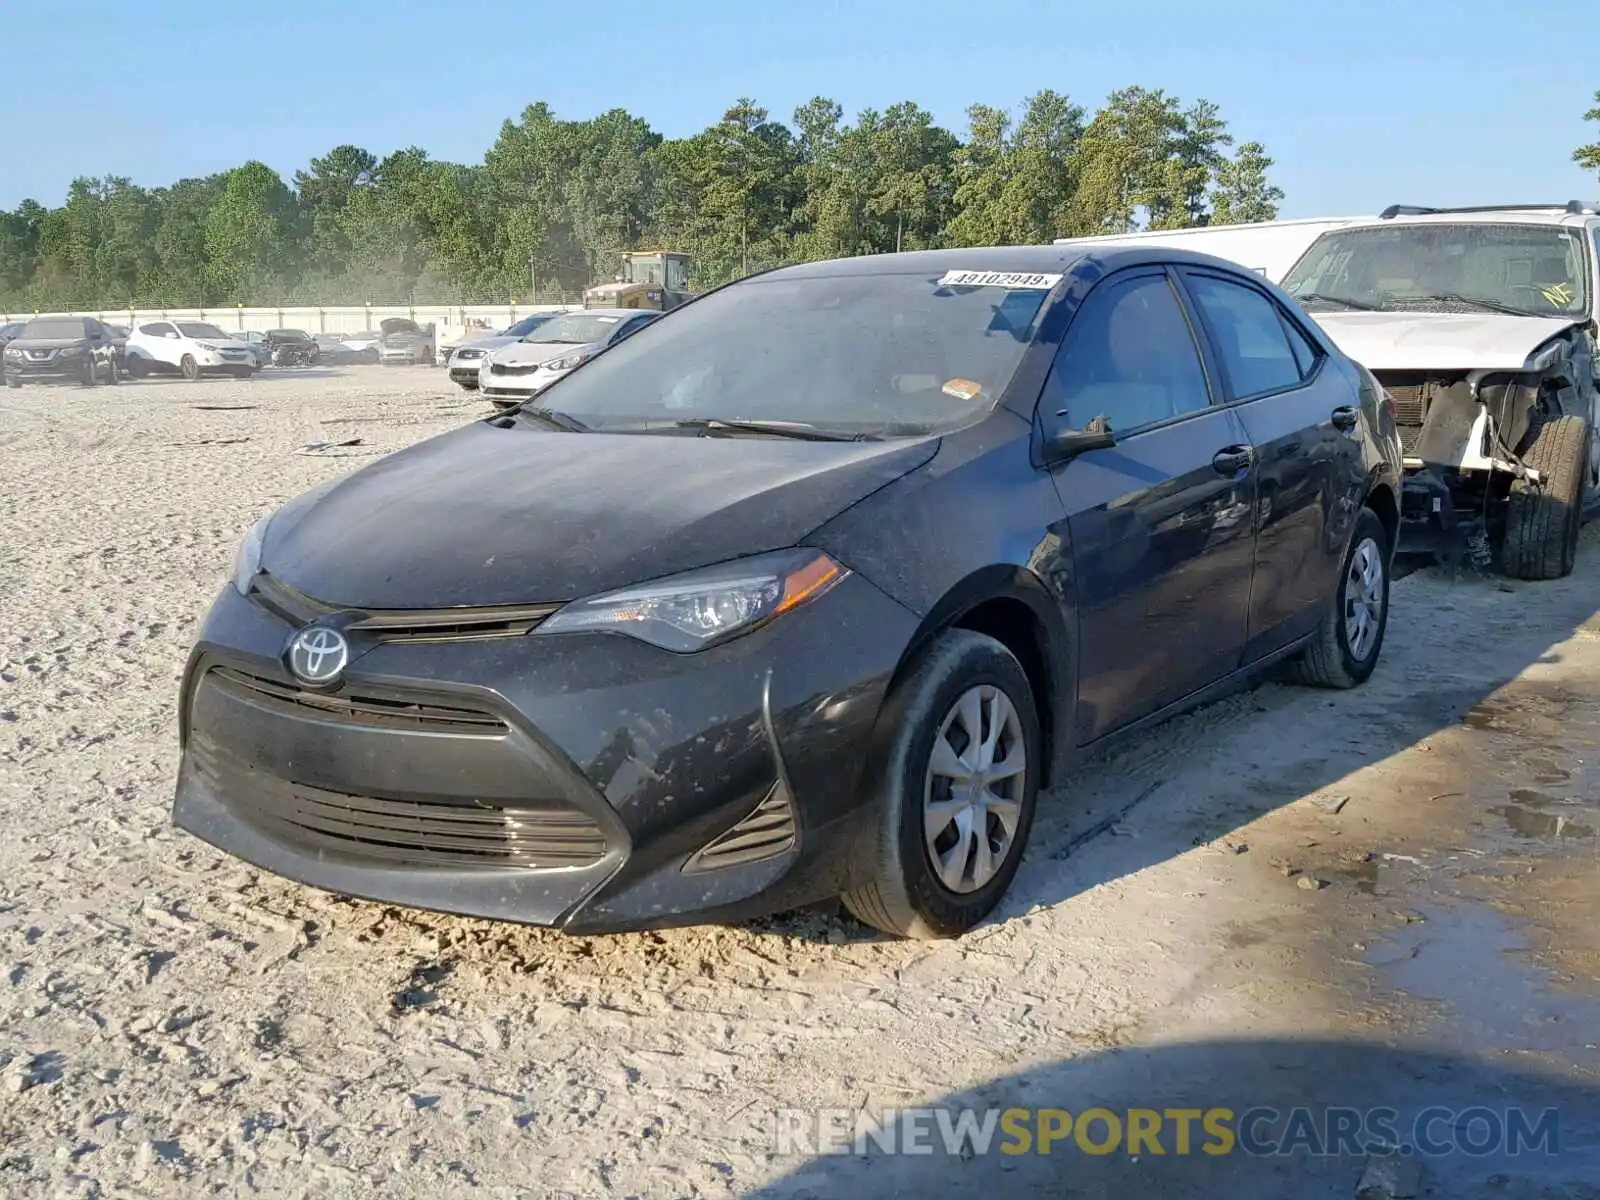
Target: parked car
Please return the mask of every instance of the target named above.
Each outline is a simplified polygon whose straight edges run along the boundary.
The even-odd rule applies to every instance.
[[[605,349],[663,316],[659,311],[628,309],[594,308],[562,314],[479,360],[479,390],[498,407],[506,408],[537,394],[556,379]]]
[[[1600,318],[1600,205],[1574,201],[1565,205],[1435,208],[1395,205],[1373,218],[1322,233],[1282,280],[1342,349],[1371,369],[1394,402],[1406,456],[1402,548],[1499,561],[1508,575],[1533,581],[1564,576],[1574,568],[1582,517],[1600,504],[1600,365],[1594,331]]]
[[[530,334],[558,315],[558,312],[539,312],[525,317],[497,334],[476,338],[452,349],[447,359],[447,369],[451,380],[467,390],[477,390],[479,386],[479,369],[489,353]]]
[[[128,327],[116,324],[107,323],[106,328],[111,336],[120,374],[124,376],[128,375],[127,364],[127,342],[131,332]]]
[[[236,339],[216,326],[205,322],[181,320],[158,320],[138,323],[127,339],[127,372],[134,377],[158,374],[177,374],[188,380],[196,380],[205,375],[226,374],[248,379],[258,368],[255,353],[250,344]]]
[[[341,337],[340,346],[342,352],[350,357],[351,361],[362,363],[378,363],[380,359],[379,347],[383,336],[380,331],[364,331],[353,334],[346,334]]]
[[[0,352],[18,335],[24,326],[26,322],[12,322],[0,325]]]
[[[264,343],[269,363],[275,366],[304,366],[317,364],[321,358],[321,349],[309,333],[298,329],[276,329],[267,331]]]
[[[407,318],[388,318],[380,322],[381,337],[378,347],[378,360],[381,365],[434,365],[436,357],[435,328],[431,323],[424,327]]]
[[[897,935],[954,936],[986,916],[1007,889],[1025,850],[1039,790],[1107,739],[1198,703],[1280,659],[1311,684],[1350,688],[1373,673],[1384,640],[1401,468],[1398,434],[1377,385],[1271,283],[1217,258],[1172,249],[1012,247],[878,255],[790,267],[742,280],[677,309],[516,409],[429,439],[304,494],[249,531],[189,659],[179,701],[182,758],[173,811],[178,825],[257,866],[346,895],[590,932],[737,918],[840,894],[860,919]]]
[[[104,324],[92,317],[74,316],[41,316],[26,322],[0,353],[5,382],[8,387],[19,388],[32,383],[76,383],[86,386],[120,382],[121,372],[114,337]]]

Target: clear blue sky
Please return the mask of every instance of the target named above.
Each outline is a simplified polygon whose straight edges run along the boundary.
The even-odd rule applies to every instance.
[[[1571,149],[1596,137],[1581,118],[1600,82],[1600,13],[1576,0],[1424,0],[1327,4],[1239,0],[1078,3],[1026,0],[989,4],[943,0],[700,0],[419,4],[400,0],[100,3],[57,0],[9,6],[0,25],[0,208],[29,197],[59,205],[74,175],[122,174],[151,187],[260,158],[288,178],[312,156],[347,141],[381,154],[413,143],[446,160],[478,162],[504,120],[541,98],[567,118],[625,106],[671,137],[707,126],[738,96],[749,95],[786,121],[796,105],[824,93],[853,111],[911,98],[960,135],[970,102],[1010,106],[1048,86],[1093,109],[1113,88],[1137,83],[1219,103],[1238,140],[1261,139],[1276,160],[1285,217],[1370,212],[1390,202],[1472,203],[1600,197],[1600,181],[1571,164]]]

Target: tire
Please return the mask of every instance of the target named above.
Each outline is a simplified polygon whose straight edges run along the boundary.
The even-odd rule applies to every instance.
[[[1345,689],[1361,685],[1372,675],[1381,654],[1389,610],[1391,551],[1389,534],[1373,510],[1362,508],[1322,622],[1313,641],[1291,665],[1297,681],[1310,686]],[[1357,604],[1366,608],[1366,620],[1362,623],[1356,615]]]
[[[112,359],[109,365],[108,377],[107,381],[109,385],[114,386],[119,385],[122,380],[122,373],[118,363],[115,359]]]
[[[197,362],[193,356],[185,354],[181,360],[180,365],[180,371],[184,379],[191,382],[197,381],[200,377],[200,370]]]
[[[137,355],[128,357],[126,374],[129,379],[138,379],[143,377],[147,372],[143,359]]]
[[[80,386],[87,388],[98,386],[99,380],[95,363],[92,356],[85,361],[82,376],[80,380]]]
[[[1586,420],[1572,414],[1543,419],[1531,433],[1531,444],[1521,456],[1523,464],[1540,472],[1542,479],[1537,485],[1521,479],[1512,481],[1501,553],[1502,568],[1509,577],[1527,580],[1551,580],[1569,575],[1574,568],[1588,476],[1591,429]]]
[[[22,380],[8,375],[5,379],[5,383],[8,388],[15,389],[20,389],[24,386]]]
[[[924,939],[958,936],[985,919],[1008,889],[1025,851],[1036,804],[1043,746],[1036,703],[1024,670],[1011,652],[995,639],[964,629],[942,633],[919,654],[889,695],[879,722],[885,738],[868,771],[866,786],[880,820],[872,879],[843,897],[846,908],[860,920],[895,936]],[[992,749],[1000,764],[1022,769],[993,783],[1003,789],[992,809],[951,808],[951,820],[932,837],[925,831],[928,804],[959,805],[959,786],[934,768],[935,748],[942,742],[950,763],[964,766],[974,738],[967,735],[976,696],[978,725],[990,733],[999,714],[1002,732]],[[939,853],[961,876],[954,883],[941,879],[933,860]],[[1005,698],[1010,713],[995,707],[996,696]],[[981,833],[971,826],[975,812],[984,824]],[[1003,816],[1006,812],[1013,819],[1007,840]],[[992,873],[984,875],[986,849]],[[997,841],[1001,857],[994,862]]]

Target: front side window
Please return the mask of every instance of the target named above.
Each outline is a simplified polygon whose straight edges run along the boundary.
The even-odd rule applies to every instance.
[[[650,338],[626,338],[542,394],[550,405],[597,429],[672,427],[677,421],[736,420],[795,423],[866,436],[908,436],[966,425],[992,408],[1016,371],[1030,343],[1047,289],[1002,286],[945,286],[942,274],[867,274],[855,269],[847,273],[759,276],[719,290],[675,311]],[[567,331],[584,314],[558,316],[529,340],[595,340],[587,331]]]
[[[1101,418],[1112,431],[1119,433],[1209,407],[1210,399],[1205,376],[1189,324],[1165,274],[1110,281],[1094,291],[1074,318],[1047,381],[1042,401],[1046,423],[1062,422],[1069,428],[1085,429]]]
[[[1262,293],[1215,276],[1188,274],[1188,288],[1216,346],[1235,399],[1296,387],[1302,381],[1302,370],[1289,341],[1276,305]]]
[[[1586,242],[1576,231],[1558,226],[1483,222],[1422,223],[1340,229],[1323,234],[1286,275],[1280,286],[1310,311],[1369,310],[1375,311],[1498,312],[1514,315],[1580,317],[1589,313],[1589,277]]]

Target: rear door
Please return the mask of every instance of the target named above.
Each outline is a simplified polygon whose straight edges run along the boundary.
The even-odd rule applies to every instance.
[[[1052,471],[1067,517],[1075,582],[1080,651],[1077,741],[1081,744],[1103,736],[1215,681],[1236,668],[1246,635],[1252,556],[1252,523],[1255,477],[1244,432],[1233,412],[1214,405],[1197,335],[1170,273],[1158,266],[1118,273],[1099,284],[1075,314],[1046,382],[1037,412],[1046,434],[1060,426],[1081,429],[1102,418],[1118,437],[1115,447],[1080,454]]]
[[[1302,327],[1301,319],[1252,281],[1232,273],[1185,268],[1180,273],[1219,363],[1225,401],[1236,412],[1256,453],[1258,478],[1256,550],[1245,661],[1267,655],[1315,628],[1332,593],[1364,487],[1365,472],[1355,390],[1338,365]]]

